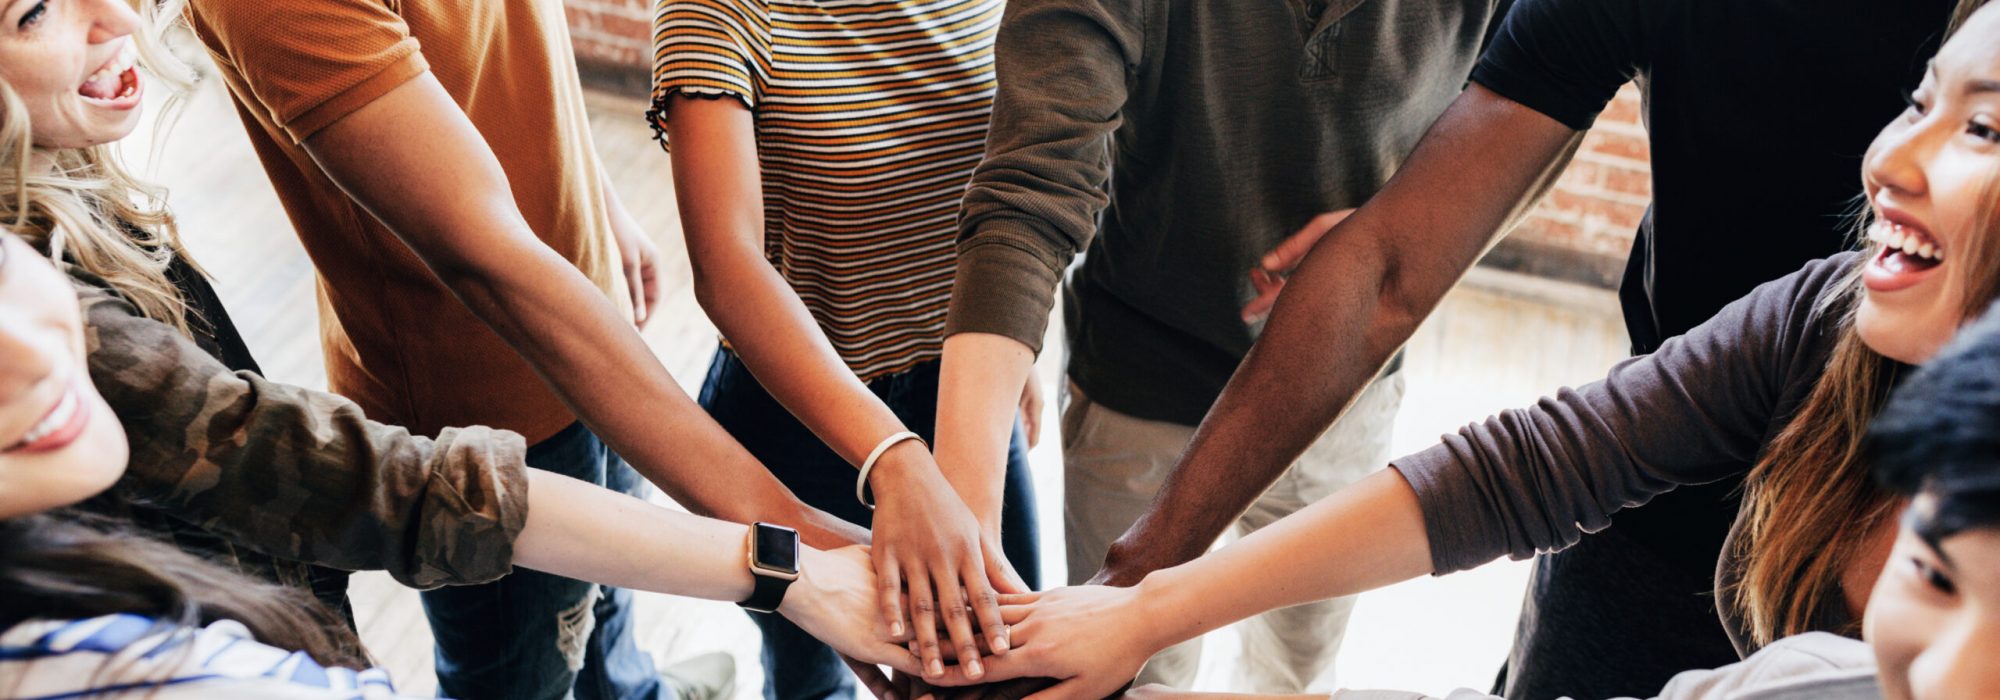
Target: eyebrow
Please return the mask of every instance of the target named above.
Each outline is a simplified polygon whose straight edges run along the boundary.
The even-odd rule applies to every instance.
[[[2000,93],[2000,81],[1988,80],[1975,80],[1970,82],[1967,94],[1994,93]]]

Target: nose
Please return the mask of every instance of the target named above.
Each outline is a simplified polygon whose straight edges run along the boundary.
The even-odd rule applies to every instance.
[[[1864,173],[1869,183],[1908,197],[1922,196],[1926,192],[1927,183],[1923,168],[1924,150],[1930,147],[1931,118],[1926,117],[1914,124],[1899,120],[1883,130],[1869,149],[1864,164]]]
[[[133,7],[123,0],[88,0],[81,4],[87,13],[92,24],[89,34],[89,41],[93,44],[101,44],[132,35],[139,29],[140,19]]]

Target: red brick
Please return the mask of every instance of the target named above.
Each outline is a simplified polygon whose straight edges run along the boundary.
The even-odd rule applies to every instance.
[[[1621,133],[1601,127],[1593,130],[1586,138],[1582,149],[1588,152],[1643,162],[1649,158],[1649,146],[1644,136],[1640,134]]]

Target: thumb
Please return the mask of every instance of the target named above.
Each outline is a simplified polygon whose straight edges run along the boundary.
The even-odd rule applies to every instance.
[[[982,553],[986,561],[986,575],[998,592],[1004,594],[1020,594],[1034,592],[1031,588],[1014,568],[997,545],[982,546]]]

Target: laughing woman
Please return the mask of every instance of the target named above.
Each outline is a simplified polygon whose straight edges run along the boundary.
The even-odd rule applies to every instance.
[[[1096,698],[1114,692],[1157,650],[1260,611],[1367,590],[1415,576],[1463,571],[1503,555],[1521,558],[1567,546],[1608,525],[1612,514],[1679,486],[1730,477],[1724,465],[1752,463],[1744,504],[1716,572],[1719,607],[1740,653],[1747,654],[1782,637],[1814,631],[1859,635],[1859,622],[1894,538],[1899,498],[1872,482],[1859,450],[1864,431],[1907,366],[1924,362],[2000,293],[2000,69],[2000,6],[1988,6],[1972,15],[1941,50],[1904,114],[1883,129],[1864,160],[1862,179],[1871,214],[1865,250],[1824,259],[1759,288],[1689,333],[1613,368],[1606,379],[1479,423],[1242,541],[1187,564],[1154,573],[1133,589],[1079,588],[1007,600],[1016,650],[988,665],[989,677],[1042,676],[1070,679],[1044,698]]]
[[[943,326],[954,274],[957,206],[982,152],[994,90],[993,46],[1002,0],[904,0],[896,2],[823,2],[816,0],[660,0],[652,120],[668,146],[699,301],[724,336],[699,398],[704,407],[806,503],[872,528],[885,617],[892,629],[908,624],[932,674],[943,672],[937,641],[950,644],[971,670],[979,668],[975,626],[1004,654],[1006,637],[992,592],[1023,592],[1038,579],[1035,517],[1024,442],[1017,428],[1004,474],[945,473],[926,445],[936,431]],[[762,616],[768,698],[795,700],[850,696],[854,690],[837,658],[780,619]],[[1039,400],[1028,382],[1024,418],[1033,422]]]
[[[0,519],[90,499],[90,510],[175,535],[175,542],[271,583],[302,590],[310,580],[285,574],[306,563],[347,570],[384,570],[413,587],[476,583],[506,575],[516,565],[599,583],[726,600],[758,599],[857,658],[916,671],[914,655],[875,635],[874,581],[864,550],[812,551],[766,526],[774,552],[796,551],[796,584],[767,584],[746,565],[748,528],[659,508],[567,477],[527,468],[522,436],[488,428],[447,429],[434,440],[365,419],[357,405],[337,396],[269,382],[248,370],[248,355],[198,272],[181,257],[168,213],[120,168],[112,148],[138,121],[146,23],[122,0],[0,0],[0,231],[6,269],[0,269]],[[67,593],[134,581],[122,571],[94,568],[96,559],[62,560],[58,551],[0,574],[0,622],[125,612],[172,617],[186,612],[176,598],[189,586],[234,579],[211,575],[134,590],[116,587],[77,610],[58,606]],[[0,664],[0,695],[12,695],[7,680],[35,665]],[[75,292],[38,254],[60,261]],[[575,542],[627,542],[622,548],[578,547]],[[317,625],[324,619],[281,616],[282,620]],[[182,564],[170,561],[154,574],[174,574]],[[10,545],[0,557],[33,553]],[[634,529],[661,535],[632,541]]]

